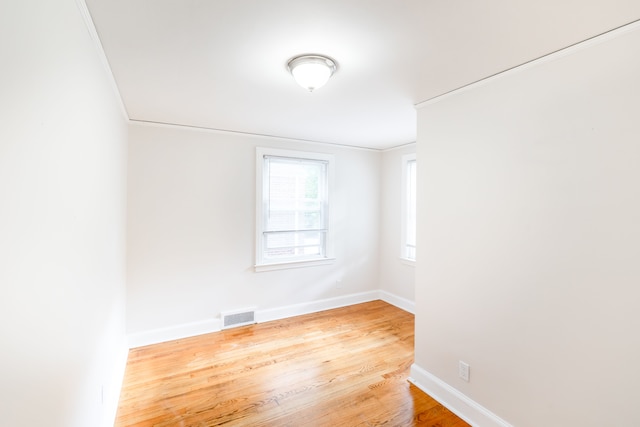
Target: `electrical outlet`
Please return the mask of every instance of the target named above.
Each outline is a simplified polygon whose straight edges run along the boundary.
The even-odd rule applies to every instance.
[[[342,281],[341,279],[337,279],[335,283],[336,287],[337,289],[338,287],[338,289],[342,287]]]
[[[469,382],[470,374],[470,365],[462,361],[459,361],[459,377],[463,380],[467,382]]]

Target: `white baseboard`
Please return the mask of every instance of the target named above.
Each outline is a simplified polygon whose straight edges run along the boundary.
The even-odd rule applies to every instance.
[[[350,305],[373,301],[379,299],[379,291],[364,292],[326,299],[308,302],[286,306],[263,310],[256,311],[256,319],[258,323],[287,318],[332,309],[343,307]]]
[[[385,291],[376,290],[314,301],[256,311],[256,321],[259,323],[276,320],[333,309],[380,299],[408,312],[414,313],[414,302],[408,300]],[[129,348],[133,348],[214,332],[221,331],[221,319],[214,318],[201,321],[135,333],[128,335]]]
[[[128,335],[129,347],[132,348],[144,346],[198,335],[220,331],[221,329],[220,319],[213,318],[197,322],[193,322],[174,326],[135,333]]]
[[[411,368],[409,381],[415,385],[465,421],[475,427],[512,427],[511,425],[493,413],[448,384],[414,363]]]
[[[410,313],[415,314],[415,302],[402,297],[400,297],[386,291],[380,290],[379,293],[379,299],[380,299],[401,309]]]
[[[113,374],[108,378],[112,379],[111,383],[106,386],[110,392],[105,394],[103,424],[104,427],[110,427],[115,425],[122,386],[123,385],[129,349],[123,340],[123,345],[117,357],[116,364],[113,370]]]

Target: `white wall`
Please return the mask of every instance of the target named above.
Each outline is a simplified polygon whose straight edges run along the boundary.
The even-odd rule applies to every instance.
[[[2,425],[79,427],[112,425],[127,351],[124,319],[125,301],[125,184],[126,128],[122,111],[76,2],[69,0],[24,2],[4,1],[0,9],[0,121],[0,343],[0,393]]]
[[[253,306],[263,311],[378,290],[378,266],[379,182],[380,152],[227,133],[133,123],[129,127],[128,247],[128,330],[139,344],[169,338],[171,333],[161,333],[151,340],[149,333],[169,328],[178,336],[216,329],[215,319],[221,312]],[[336,160],[335,192],[332,202],[332,214],[336,219],[336,261],[333,265],[255,273],[253,268],[255,255],[255,150],[256,146],[263,146],[333,153]],[[341,280],[341,288],[336,288],[336,280]]]
[[[640,310],[640,94],[640,30],[504,76],[424,106],[419,112],[418,155],[421,163],[418,177],[420,263],[416,267],[416,374],[429,373],[515,426],[640,426],[640,407],[637,402],[640,375]],[[468,384],[457,377],[458,359],[471,365],[471,380]],[[440,392],[456,394],[442,386]]]
[[[402,193],[403,186],[402,163],[402,157],[407,154],[416,154],[416,144],[411,144],[382,152],[382,159],[380,173],[381,178],[380,231],[380,268],[379,285],[381,290],[390,294],[404,299],[407,306],[406,309],[411,309],[414,301],[414,287],[415,266],[401,259],[402,205],[403,200]]]

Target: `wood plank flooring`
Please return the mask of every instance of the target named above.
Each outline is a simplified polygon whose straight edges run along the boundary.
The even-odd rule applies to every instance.
[[[243,426],[312,427],[395,426],[463,427],[468,425],[406,380],[413,360],[414,336],[414,319],[412,315],[380,300],[338,309],[270,322],[134,349],[130,351],[115,427],[136,426]]]

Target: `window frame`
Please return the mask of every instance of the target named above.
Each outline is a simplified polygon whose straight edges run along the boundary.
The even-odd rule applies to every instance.
[[[408,239],[410,207],[409,205],[411,201],[409,194],[410,188],[409,164],[412,163],[415,165],[416,177],[414,184],[417,188],[417,158],[416,153],[402,155],[402,187],[401,191],[402,195],[401,206],[401,232],[400,253],[400,257],[403,262],[409,265],[415,265],[416,259],[409,256],[408,246],[409,246]],[[415,233],[414,240],[415,241],[417,237],[417,206],[414,214],[416,221],[414,228]],[[417,205],[417,193],[414,201]],[[414,244],[414,256],[416,248]]]
[[[333,190],[335,159],[333,154],[262,147],[256,147],[256,222],[255,234],[256,238],[255,249],[255,263],[254,267],[256,272],[305,267],[330,264],[335,260],[333,246],[333,218],[331,204]],[[326,230],[324,256],[310,257],[298,257],[273,261],[265,259],[264,254],[265,218],[265,184],[264,180],[265,176],[264,160],[266,156],[287,158],[297,160],[305,160],[326,162],[327,186],[327,193],[325,203]]]

